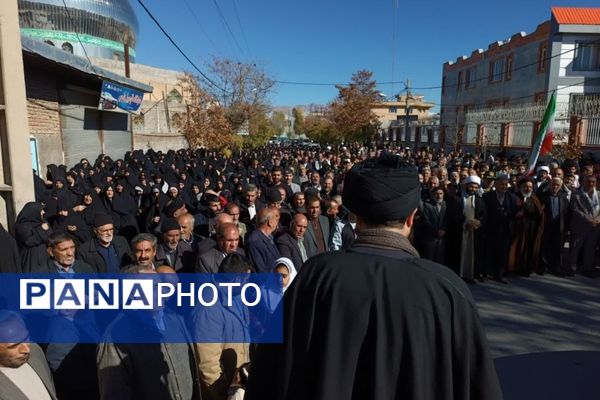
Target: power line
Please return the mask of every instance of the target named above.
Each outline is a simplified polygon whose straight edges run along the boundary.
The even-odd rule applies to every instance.
[[[216,0],[212,0],[212,1],[216,8],[222,23],[230,35],[235,45],[239,50],[241,56],[244,56],[244,51],[239,44],[236,38],[221,9]]]
[[[341,85],[338,83],[312,82],[286,81],[275,81],[276,83],[289,85],[310,86],[332,86]],[[577,47],[554,55],[545,57],[542,61],[545,62],[554,58],[576,51]],[[442,89],[443,85],[436,85],[434,86],[412,87],[413,90],[429,90]],[[529,67],[538,65],[538,61],[512,68],[512,73]],[[377,85],[389,85],[402,84],[405,82],[393,80],[389,81],[377,82]],[[476,79],[470,82],[487,81],[491,75],[487,75],[483,77]],[[587,42],[586,45],[600,43],[600,38],[598,40]]]
[[[204,28],[199,18],[187,0],[183,0],[184,3],[187,8],[198,26],[203,34],[211,45],[216,49],[216,46]]]
[[[220,90],[225,93],[229,93],[213,81],[201,70],[196,65],[179,46],[158,21],[145,5],[142,0],[137,0],[138,2],[148,15],[158,27],[171,43],[179,52],[206,81],[212,86]]]
[[[590,82],[600,81],[600,77],[595,78],[590,78],[586,80],[569,85],[563,86],[559,89],[550,89],[545,91],[532,93],[522,96],[512,98],[508,99],[511,101],[525,99],[530,98],[537,94],[547,94],[556,91],[566,89],[572,87],[584,85]],[[453,104],[443,104],[435,102],[427,102],[428,104],[432,104],[437,106],[452,107],[463,106],[467,105],[469,108],[474,107],[478,107],[489,106],[489,103],[483,103],[471,104],[467,103]]]
[[[246,46],[247,51],[249,56],[251,54],[249,45],[248,44],[247,37],[243,28],[237,6],[236,0],[232,0],[233,4],[234,10],[239,27],[242,34],[242,37]]]
[[[78,41],[83,50],[85,56],[91,68],[94,69],[94,67],[81,40],[77,30],[75,30],[75,34]],[[72,18],[65,0],[62,0],[68,19],[74,24],[75,24],[75,20]]]

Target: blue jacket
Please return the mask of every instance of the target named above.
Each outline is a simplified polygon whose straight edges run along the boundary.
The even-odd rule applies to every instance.
[[[268,237],[259,230],[256,230],[251,233],[246,241],[246,246],[249,257],[257,272],[262,273],[268,273],[273,271],[273,264],[280,256],[279,250],[272,239]]]

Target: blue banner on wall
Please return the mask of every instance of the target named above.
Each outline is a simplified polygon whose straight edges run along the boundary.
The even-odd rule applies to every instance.
[[[111,82],[103,81],[101,92],[99,107],[100,110],[109,111],[122,111],[132,113],[137,113],[139,110],[143,100],[144,93],[140,91],[120,85]]]
[[[40,343],[270,343],[282,343],[282,286],[280,274],[151,274],[121,275],[111,274],[0,274],[0,343],[17,343],[28,337],[28,341]]]

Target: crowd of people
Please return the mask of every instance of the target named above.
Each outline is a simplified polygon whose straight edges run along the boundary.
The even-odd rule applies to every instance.
[[[347,202],[356,195],[345,187],[345,178],[354,165],[381,154],[391,155],[417,168],[420,185],[410,190],[417,191],[420,199],[410,240],[422,257],[446,266],[467,283],[494,281],[507,284],[509,276],[551,273],[565,278],[579,272],[589,278],[597,277],[597,254],[600,235],[600,201],[595,160],[550,160],[536,166],[534,176],[527,175],[527,158],[518,155],[448,152],[424,148],[417,151],[391,145],[375,147],[356,144],[321,147],[317,149],[272,146],[226,154],[206,149],[159,152],[132,151],[116,161],[102,154],[94,161],[83,159],[73,167],[50,165],[44,178],[34,174],[36,200],[25,205],[17,216],[14,238],[2,227],[0,268],[3,272],[42,273],[108,273],[154,271],[159,273],[280,272],[285,292],[308,260],[320,254],[351,249],[362,229]],[[173,346],[160,349],[168,363],[159,382],[157,371],[133,372],[134,365],[152,362],[147,354],[116,346],[81,353],[82,363],[65,362],[72,350],[45,348],[59,399],[82,398],[195,398],[222,399],[239,395],[247,377],[250,346],[232,343],[214,347],[203,345],[181,349]],[[27,394],[47,388],[48,392],[40,399],[57,397],[43,377],[44,385],[19,389]],[[221,356],[228,350],[236,352],[235,363],[226,371]],[[39,359],[45,355],[24,342],[22,353],[11,353],[15,357],[26,353]],[[88,371],[88,378],[74,385],[71,376]],[[381,206],[369,211],[377,221]],[[378,204],[383,200],[375,196],[366,200]],[[11,319],[0,315],[0,325]],[[25,382],[18,376],[12,383]]]

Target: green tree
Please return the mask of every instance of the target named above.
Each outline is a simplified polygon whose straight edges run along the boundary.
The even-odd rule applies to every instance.
[[[283,132],[284,133],[287,123],[286,117],[284,113],[279,111],[274,111],[272,114],[270,119],[271,125],[273,129],[274,135],[280,136]]]
[[[308,115],[304,120],[304,132],[307,137],[316,142],[321,143],[334,142],[336,138],[333,135],[333,127],[331,122],[326,116],[316,115]]]
[[[294,123],[293,127],[294,135],[299,136],[305,134],[305,120],[304,115],[302,109],[297,108],[293,108],[292,110],[293,120],[294,118]]]
[[[333,126],[333,135],[335,139],[348,142],[353,141],[367,141],[372,139],[376,134],[379,125],[379,121],[373,110],[373,105],[378,101],[378,93],[376,89],[376,82],[373,78],[373,73],[366,70],[361,70],[353,74],[350,84],[344,86],[340,85],[336,86],[339,92],[337,98],[330,104],[329,111],[329,118]]]

